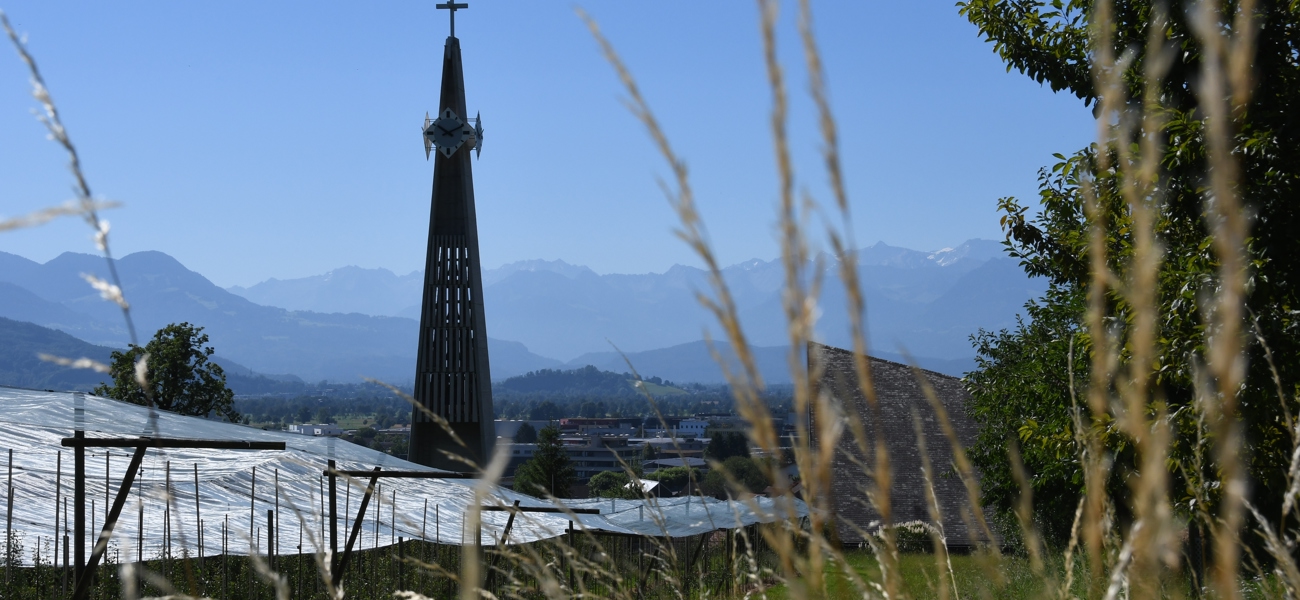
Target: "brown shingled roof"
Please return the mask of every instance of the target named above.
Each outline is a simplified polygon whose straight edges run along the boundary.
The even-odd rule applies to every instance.
[[[868,501],[868,492],[874,491],[875,483],[860,465],[875,466],[876,436],[883,435],[891,468],[890,500],[892,507],[891,521],[896,524],[913,521],[932,522],[927,506],[921,455],[913,415],[919,416],[947,542],[955,551],[988,541],[974,522],[970,499],[954,465],[952,448],[941,427],[940,420],[917,380],[917,372],[933,387],[950,420],[962,447],[973,445],[978,429],[966,410],[968,394],[958,378],[881,359],[869,357],[870,370],[879,405],[878,419],[870,408],[858,384],[851,351],[810,342],[808,355],[810,368],[816,366],[823,370],[819,388],[828,390],[845,415],[861,419],[871,453],[864,455],[848,426],[838,444],[828,491],[840,542],[850,544],[863,542],[861,531],[875,528],[870,525],[882,521],[879,513]],[[813,426],[814,447],[818,434]]]

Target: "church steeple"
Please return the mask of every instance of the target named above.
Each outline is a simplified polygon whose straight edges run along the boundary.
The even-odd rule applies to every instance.
[[[408,458],[415,463],[453,470],[465,470],[465,464],[445,457],[443,451],[459,455],[484,465],[495,441],[494,420],[470,151],[481,151],[482,129],[477,120],[467,117],[460,44],[454,33],[454,13],[468,6],[449,1],[436,7],[448,9],[452,16],[452,34],[447,38],[444,51],[439,111],[435,119],[426,116],[424,130],[426,155],[434,162],[433,187],[418,348],[414,398],[420,406],[414,409]],[[443,418],[467,447],[461,447],[445,429],[427,415],[421,407]]]

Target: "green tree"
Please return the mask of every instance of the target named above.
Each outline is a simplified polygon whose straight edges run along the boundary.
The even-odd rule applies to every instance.
[[[94,390],[95,394],[142,405],[152,404],[159,409],[186,415],[199,416],[218,415],[232,422],[239,422],[240,416],[233,406],[234,392],[227,388],[225,374],[219,365],[209,360],[215,349],[206,345],[209,340],[202,328],[183,323],[165,326],[143,347],[132,345],[126,352],[114,351],[111,356],[110,375],[113,379],[113,385],[102,384]],[[136,362],[148,354],[146,379],[148,394],[135,379]]]
[[[538,404],[532,408],[529,414],[529,420],[538,420],[551,421],[559,419],[563,416],[563,411],[553,402],[548,400]]]
[[[588,483],[589,494],[593,497],[628,499],[637,499],[642,496],[628,486],[631,481],[627,473],[620,471],[603,471],[591,477]]]
[[[705,457],[718,461],[724,461],[732,457],[749,457],[750,453],[747,439],[745,435],[739,432],[714,432],[705,450]]]
[[[563,446],[558,427],[550,424],[538,433],[537,449],[533,457],[517,467],[514,482],[514,490],[536,496],[550,495],[559,498],[569,498],[570,490],[575,481],[575,470]]]
[[[538,439],[538,433],[535,427],[530,423],[525,422],[520,425],[514,437],[514,441],[517,443],[535,443]]]
[[[654,446],[648,442],[643,445],[640,457],[642,462],[652,461],[658,459],[658,453]]]
[[[686,486],[693,476],[698,482],[698,471],[686,466],[679,466],[658,470],[645,476],[646,479],[658,481],[668,488],[675,489],[679,489]]]
[[[1108,266],[1122,280],[1127,280],[1134,249],[1133,218],[1120,191],[1123,176],[1135,170],[1109,150],[1094,145],[1067,156],[1039,175],[1039,215],[1013,197],[999,200],[1008,251],[1030,275],[1047,278],[1050,290],[1026,308],[1026,317],[1011,331],[981,332],[976,336],[977,369],[968,376],[972,412],[983,428],[971,455],[983,471],[986,500],[1008,515],[1019,495],[1007,458],[1008,435],[1016,437],[1030,469],[1042,528],[1057,542],[1068,537],[1074,507],[1083,490],[1083,472],[1073,438],[1069,371],[1072,366],[1077,393],[1084,394],[1093,345],[1082,320],[1091,281],[1087,250],[1089,221],[1084,214],[1084,186],[1093,188],[1105,223]],[[1176,56],[1157,86],[1160,129],[1146,132],[1138,119],[1134,139],[1151,134],[1162,143],[1155,228],[1164,251],[1156,292],[1160,317],[1157,356],[1149,371],[1158,400],[1165,405],[1178,435],[1172,457],[1184,464],[1197,443],[1192,374],[1207,344],[1200,297],[1209,297],[1217,281],[1218,260],[1212,248],[1207,210],[1205,113],[1196,94],[1203,57],[1203,45],[1192,32],[1194,4],[1162,3],[1169,17],[1156,33]],[[1300,12],[1292,2],[1259,2],[1253,95],[1236,112],[1233,155],[1241,167],[1237,192],[1255,217],[1247,249],[1251,266],[1248,307],[1258,321],[1258,334],[1270,345],[1284,394],[1294,399],[1300,383],[1300,237],[1295,234],[1300,223],[1300,122],[1293,117],[1300,94]],[[957,5],[1010,67],[1082,101],[1081,109],[1100,100],[1092,78],[1094,49],[1090,47],[1092,0],[970,0]],[[1282,497],[1289,442],[1285,413],[1260,344],[1248,349],[1248,371],[1239,398],[1253,504],[1273,515]],[[1134,53],[1121,82],[1127,97],[1140,99],[1146,86],[1147,42],[1157,5],[1150,0],[1117,0],[1109,29],[1115,54]],[[1124,498],[1135,467],[1131,441],[1103,423],[1101,435],[1115,462],[1108,487],[1114,498]],[[1125,294],[1107,289],[1107,314],[1127,361],[1128,326],[1135,314]],[[1099,170],[1102,151],[1112,168]]]
[[[710,470],[701,481],[701,491],[705,494],[717,497],[740,497],[761,492],[770,485],[757,463],[753,459],[743,456],[733,456],[723,461],[723,468]],[[727,480],[728,474],[738,485],[731,485]]]
[[[388,454],[405,459],[409,452],[409,437],[405,435],[396,436],[396,438],[393,443],[387,451]]]
[[[581,404],[579,408],[579,413],[582,418],[598,418],[606,416],[607,409],[604,402],[592,402],[588,401]]]

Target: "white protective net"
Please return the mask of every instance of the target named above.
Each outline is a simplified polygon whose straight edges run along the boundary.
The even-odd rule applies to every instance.
[[[313,553],[328,545],[326,465],[333,458],[339,470],[438,471],[331,437],[312,437],[172,414],[90,395],[0,387],[0,458],[12,472],[12,538],[24,547],[22,562],[30,565],[34,547],[48,547],[56,535],[72,540],[73,451],[60,445],[80,423],[87,437],[148,437],[285,442],[286,451],[150,449],[114,530],[110,549],[119,561],[158,557],[166,546],[173,556],[197,556],[202,539],[202,555],[264,553],[273,542],[279,554]],[[562,535],[571,525],[599,532],[677,537],[807,515],[806,505],[796,500],[783,505],[781,500],[725,501],[695,497],[641,500],[566,500],[566,508],[599,508],[601,515],[523,512],[514,521],[506,543],[527,543]],[[390,545],[400,537],[456,545],[473,543],[474,532],[462,526],[475,497],[477,481],[461,479],[393,479],[381,479],[377,494],[369,503],[355,550]],[[86,451],[87,547],[96,539],[130,460],[130,450],[93,448]],[[341,550],[354,522],[367,482],[340,480],[337,495]],[[482,492],[482,505],[554,507],[552,502],[491,485]],[[481,544],[496,545],[509,516],[507,512],[482,512]],[[267,540],[268,510],[276,522],[274,540]]]

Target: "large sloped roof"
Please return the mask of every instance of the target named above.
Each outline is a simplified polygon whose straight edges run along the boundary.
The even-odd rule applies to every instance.
[[[829,483],[830,501],[836,517],[837,532],[842,542],[862,542],[862,532],[874,530],[882,517],[867,499],[876,483],[862,465],[874,465],[877,436],[882,436],[890,466],[891,523],[921,522],[932,523],[922,466],[927,457],[932,467],[932,484],[947,545],[954,547],[973,547],[989,541],[980,527],[972,526],[971,519],[980,508],[972,505],[966,486],[956,471],[954,443],[966,449],[974,444],[979,426],[966,411],[967,393],[961,379],[873,357],[868,358],[879,409],[873,411],[860,389],[852,351],[810,343],[810,363],[824,370],[818,385],[839,402],[845,414],[859,420],[867,437],[865,445],[872,453],[864,454],[858,440],[847,430],[841,438],[832,463],[833,476]],[[950,440],[941,423],[943,419],[923,393],[920,378],[932,388],[955,435]],[[923,438],[917,437],[917,420]],[[812,430],[814,440],[819,432]]]
[[[142,542],[146,559],[157,555],[164,542],[164,520],[170,518],[172,553],[198,552],[198,518],[202,520],[204,555],[222,553],[222,527],[227,527],[228,553],[265,552],[267,511],[278,509],[278,552],[295,553],[301,537],[304,552],[315,551],[329,528],[323,517],[328,501],[323,473],[328,460],[335,459],[340,470],[438,471],[334,438],[305,436],[173,414],[91,395],[0,387],[0,460],[7,460],[6,450],[12,450],[14,529],[21,532],[26,547],[53,537],[58,522],[60,536],[72,514],[72,451],[59,445],[81,423],[87,437],[157,437],[285,442],[285,451],[150,449],[113,536],[123,560],[134,559],[136,545]],[[379,499],[371,501],[356,548],[386,546],[398,537],[450,544],[472,543],[472,534],[462,527],[479,482],[462,479],[380,479]],[[607,512],[608,501],[568,501],[569,508],[601,508],[602,514],[577,515],[575,526],[609,533],[680,536],[775,519],[771,504],[695,500],[693,511],[677,506],[680,501],[619,501]],[[104,522],[106,459],[110,498],[116,494],[129,460],[127,449],[87,449],[86,485],[92,541]],[[574,515],[528,512],[516,518],[506,543],[525,543],[562,535]],[[347,536],[366,485],[356,480],[339,485],[340,537]],[[483,504],[553,507],[552,502],[490,485],[482,490]],[[509,515],[505,512],[483,512],[482,543],[496,544]],[[806,508],[800,502],[790,508],[799,516],[806,515]],[[164,516],[169,490],[173,506],[169,517]]]

